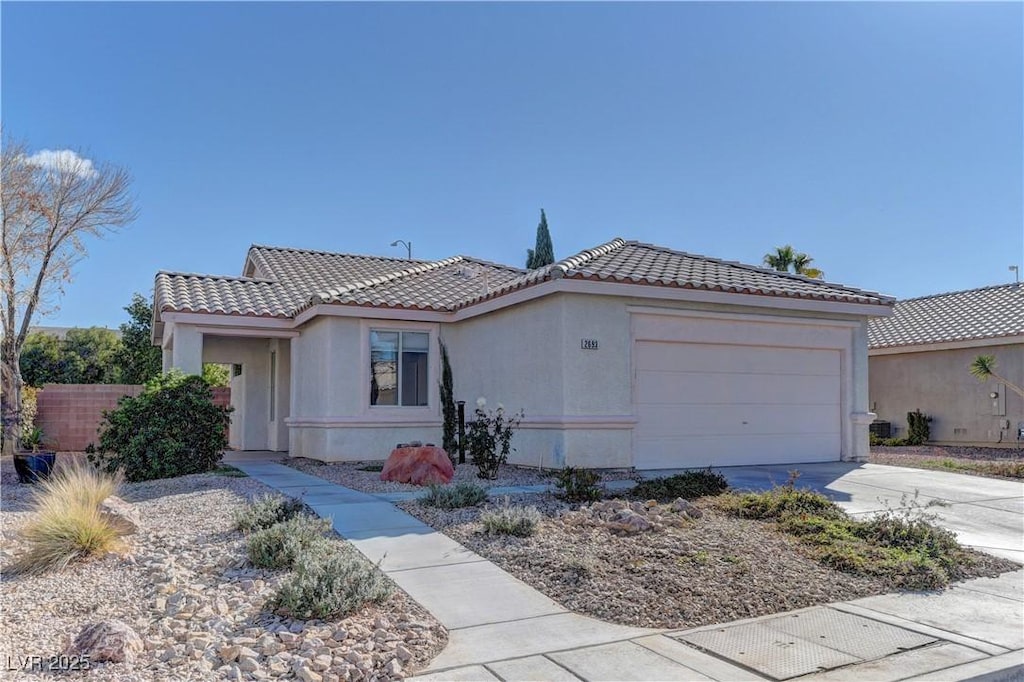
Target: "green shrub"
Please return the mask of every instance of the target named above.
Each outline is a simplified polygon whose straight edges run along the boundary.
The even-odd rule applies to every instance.
[[[572,467],[565,467],[559,471],[555,473],[556,487],[561,491],[560,495],[570,502],[587,502],[599,500],[603,497],[604,491],[600,485],[601,477],[599,473],[591,469]]]
[[[296,563],[294,573],[286,578],[268,603],[270,609],[282,611],[293,618],[332,620],[344,617],[358,610],[368,603],[383,603],[392,593],[392,584],[377,568],[347,546],[332,543],[332,551],[303,554]]]
[[[965,569],[974,563],[973,557],[958,544],[954,534],[935,525],[933,516],[926,514],[916,500],[903,499],[899,510],[889,510],[868,519],[854,520],[819,493],[781,486],[767,492],[732,496],[722,501],[725,508],[739,516],[776,521],[779,529],[796,537],[810,548],[811,554],[822,563],[837,570],[882,578],[899,589],[937,589],[967,574]]]
[[[302,514],[268,527],[257,530],[249,535],[247,543],[248,555],[252,564],[258,567],[276,569],[289,569],[296,565],[300,557],[310,556],[328,551],[331,545],[325,534],[331,531],[331,524],[328,520],[313,516]]]
[[[907,412],[908,434],[906,440],[909,445],[921,445],[930,439],[930,427],[931,417],[922,414],[919,409],[912,412]]]
[[[210,471],[217,466],[227,445],[226,430],[230,422],[230,408],[213,405],[211,388],[200,376],[183,374],[176,370],[150,380],[140,396],[120,398],[116,410],[105,412],[97,452],[89,455],[89,461],[108,471],[122,469],[128,481],[137,481],[173,477]]]
[[[486,402],[482,396],[477,402],[473,421],[469,423],[465,438],[466,449],[470,454],[472,463],[478,468],[478,477],[492,480],[496,478],[500,466],[507,462],[508,455],[515,449],[510,446],[513,434],[518,427],[524,415],[522,411],[508,416],[500,402],[496,410],[485,410]]]
[[[678,498],[691,499],[707,496],[719,495],[728,489],[728,482],[723,475],[708,468],[700,471],[690,471],[666,477],[639,481],[628,494],[630,498],[646,500],[653,499],[663,502],[669,502]]]
[[[484,501],[487,497],[487,491],[483,488],[471,483],[461,482],[448,486],[431,485],[428,492],[418,499],[421,505],[437,507],[445,510],[474,506]]]
[[[33,494],[30,519],[21,530],[22,537],[28,542],[28,549],[14,560],[7,570],[14,574],[35,574],[62,569],[75,562],[95,556],[102,556],[119,548],[125,529],[109,517],[100,512],[100,504],[108,497],[116,493],[120,482],[119,476],[102,473],[89,466],[65,466],[48,479],[41,481]]]
[[[269,528],[274,525],[288,520],[306,511],[306,506],[300,499],[275,495],[257,495],[245,506],[237,510],[233,514],[234,527],[243,532],[250,532],[256,530]]]
[[[805,514],[818,516],[828,519],[845,518],[845,512],[824,495],[807,489],[801,489],[788,485],[775,487],[768,491],[733,494],[723,499],[722,504],[730,512],[740,517],[758,519],[783,519],[789,516]]]
[[[536,529],[542,518],[540,511],[535,506],[510,506],[506,497],[504,505],[496,509],[485,511],[480,518],[486,533],[493,535],[511,535],[519,537],[526,537],[535,533]]]

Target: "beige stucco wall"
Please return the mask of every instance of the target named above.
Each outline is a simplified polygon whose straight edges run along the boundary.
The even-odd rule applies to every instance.
[[[289,426],[289,452],[294,457],[306,457],[329,461],[379,460],[386,458],[398,443],[416,440],[441,444],[441,424],[437,390],[429,390],[429,404],[425,407],[389,407],[369,405],[369,333],[371,329],[425,331],[431,336],[431,363],[428,370],[430,384],[436,385],[438,373],[436,358],[438,325],[385,320],[371,321],[348,317],[320,316],[301,326],[299,336],[290,343],[292,376]]]
[[[234,409],[230,433],[230,446],[242,450],[255,450],[274,449],[270,443],[269,406],[269,340],[260,338],[249,338],[203,335],[203,363],[242,364],[242,374],[231,378],[231,404]]]
[[[890,422],[899,429],[895,435],[907,436],[906,413],[918,409],[931,417],[931,439],[935,442],[992,444],[1015,443],[1018,422],[1024,421],[1024,399],[994,381],[981,383],[969,373],[968,367],[976,356],[983,354],[996,356],[998,373],[1018,385],[1024,385],[1024,344],[889,354],[872,354],[869,359],[870,369],[870,402],[879,418]],[[994,391],[1001,396],[993,400],[988,396]],[[1009,428],[1002,428],[1008,420]]]

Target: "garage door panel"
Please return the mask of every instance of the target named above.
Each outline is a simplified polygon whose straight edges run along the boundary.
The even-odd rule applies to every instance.
[[[637,404],[675,404],[680,405],[699,404],[770,403],[793,405],[814,405],[827,404],[838,405],[839,393],[839,376],[769,375],[752,375],[643,370],[637,373]]]
[[[695,468],[750,465],[773,463],[790,463],[835,461],[835,435],[821,434],[795,438],[790,435],[770,435],[762,436],[753,441],[749,438],[740,436],[724,437],[696,437],[647,439],[637,443],[644,453],[643,469],[673,468]]]
[[[840,350],[655,341],[636,341],[634,352],[635,365],[634,408],[638,421],[635,431],[635,463],[638,468],[671,468],[838,460],[841,448],[841,355]]]
[[[711,405],[689,405],[682,407],[671,405],[644,405],[638,415],[639,421],[645,425],[642,432],[642,437],[691,436],[733,436],[754,437],[764,435],[838,434],[839,430],[836,405],[804,405],[800,406],[751,404],[729,406]]]
[[[804,375],[833,375],[838,373],[839,361],[837,352],[828,350],[730,345],[716,345],[644,341],[637,343],[636,364],[638,370],[711,371],[723,373],[797,374]]]

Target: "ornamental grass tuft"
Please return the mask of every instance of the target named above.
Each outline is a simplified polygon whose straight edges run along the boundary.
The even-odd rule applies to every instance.
[[[120,475],[100,472],[89,466],[79,464],[61,467],[51,478],[40,482],[32,497],[30,519],[22,529],[21,534],[28,544],[27,550],[15,558],[7,570],[13,574],[40,574],[48,571],[64,569],[74,563],[119,550],[124,530],[112,519],[101,512],[100,506],[103,501],[117,492],[121,481]]]

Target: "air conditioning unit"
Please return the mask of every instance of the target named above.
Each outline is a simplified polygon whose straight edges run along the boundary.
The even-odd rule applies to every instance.
[[[881,420],[876,420],[869,425],[869,432],[877,438],[890,438],[892,431],[890,422]]]

